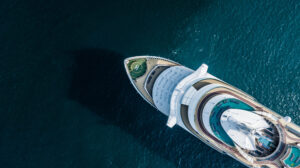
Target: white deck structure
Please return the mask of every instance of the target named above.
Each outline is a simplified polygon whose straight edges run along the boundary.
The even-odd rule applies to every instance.
[[[186,99],[192,99],[191,94],[192,96],[195,91],[196,90],[190,90],[187,94],[187,90],[193,87],[192,85],[196,83],[197,81],[209,78],[214,79],[218,79],[208,73],[207,72],[208,67],[206,64],[202,64],[198,69],[188,76],[179,82],[173,91],[170,103],[170,112],[167,124],[167,126],[171,128],[177,124],[181,126],[181,127],[185,127],[183,123],[182,122],[179,110],[180,110],[181,103],[184,96],[186,96]],[[195,101],[197,100],[192,100]]]
[[[156,80],[153,87],[153,100],[156,107],[164,114],[168,116],[170,112],[170,102],[172,94],[177,84],[184,78],[189,75],[194,71],[190,69],[183,66],[174,66],[167,69],[163,72],[160,75]]]
[[[238,109],[231,109],[224,111],[221,117],[221,124],[224,129],[226,132],[234,142],[242,148],[244,149],[251,150],[256,150],[255,139],[260,134],[256,135],[257,131],[268,128],[270,127],[268,123],[265,121],[263,117],[256,114],[252,112],[247,111]]]

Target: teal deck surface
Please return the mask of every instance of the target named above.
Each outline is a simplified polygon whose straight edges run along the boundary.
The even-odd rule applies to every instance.
[[[298,167],[300,164],[300,149],[296,147],[291,147],[291,151],[289,155],[284,161],[284,163],[290,167]]]
[[[234,146],[234,144],[230,137],[227,134],[221,125],[220,119],[223,112],[229,109],[239,109],[244,110],[251,111],[255,110],[252,107],[245,103],[237,99],[226,99],[220,102],[214,107],[210,117],[210,125],[215,135],[216,136],[228,145],[233,146]]]

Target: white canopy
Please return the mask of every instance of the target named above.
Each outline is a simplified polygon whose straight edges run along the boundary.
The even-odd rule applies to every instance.
[[[242,148],[250,150],[256,150],[255,143],[255,137],[254,133],[259,130],[264,129],[269,127],[268,123],[265,121],[263,117],[252,112],[238,109],[229,109],[224,112],[221,117],[221,124],[225,131],[234,142]]]

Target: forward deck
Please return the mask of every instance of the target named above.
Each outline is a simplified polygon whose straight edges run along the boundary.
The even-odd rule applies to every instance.
[[[136,89],[145,100],[153,106],[155,107],[152,96],[152,90],[154,83],[156,79],[159,75],[161,73],[168,68],[172,66],[176,66],[181,65],[173,61],[165,59],[159,57],[147,56],[137,56],[133,57],[130,57],[124,60],[124,65],[128,76],[131,82]]]

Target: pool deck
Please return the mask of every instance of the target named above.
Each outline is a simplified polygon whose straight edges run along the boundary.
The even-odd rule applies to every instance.
[[[296,144],[300,142],[300,137],[293,133],[296,132],[300,132],[300,128],[292,122],[288,123],[283,119],[283,117],[262,105],[257,102],[253,99],[249,98],[250,97],[243,92],[241,92],[237,89],[231,86],[227,86],[226,88],[216,88],[208,92],[199,102],[198,108],[201,108],[202,104],[205,104],[205,98],[215,94],[225,93],[230,94],[236,97],[245,102],[256,110],[259,111],[263,111],[271,114],[280,119],[276,121],[271,118],[268,118],[275,126],[281,130],[280,136],[281,138],[282,144],[278,146],[274,153],[267,157],[260,160],[254,158],[253,163],[244,158],[234,147],[231,147],[217,140],[206,131],[202,124],[201,119],[201,115],[196,110],[195,114],[198,117],[195,117],[197,121],[195,122],[201,123],[197,127],[197,131],[200,132],[197,136],[204,141],[207,140],[213,145],[218,148],[227,153],[231,153],[233,156],[239,160],[241,160],[250,166],[257,165],[257,166],[262,165],[266,165],[273,168],[277,168],[281,165],[280,160],[287,149],[287,144]],[[294,132],[288,131],[287,127],[292,128]],[[201,109],[198,110],[201,112]],[[280,146],[280,151],[279,149]]]
[[[234,144],[230,137],[227,134],[221,125],[221,116],[223,112],[230,108],[246,110],[254,110],[254,109],[243,102],[239,100],[231,98],[228,99],[224,100],[223,100],[220,102],[213,108],[210,119],[210,122],[209,122],[213,131],[215,135],[227,144],[231,146],[234,146]],[[238,102],[238,103],[233,102],[235,101]],[[234,101],[232,101],[233,99]]]

